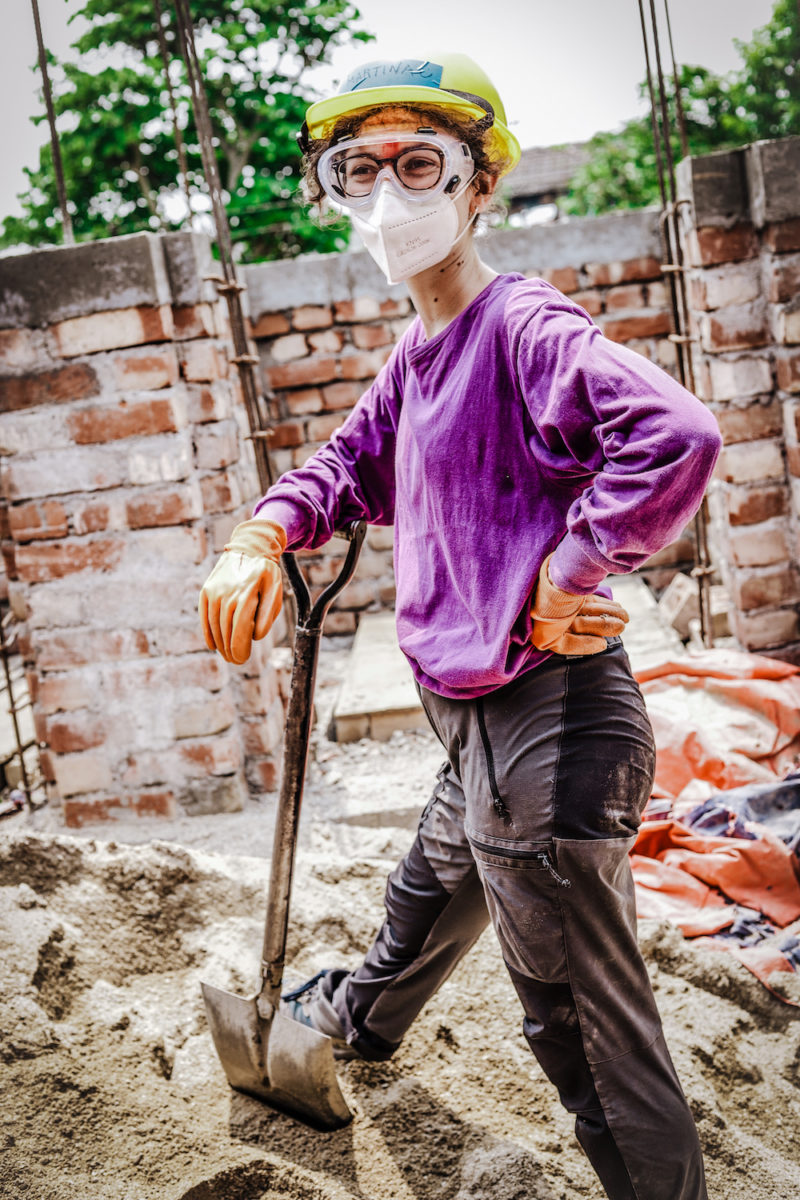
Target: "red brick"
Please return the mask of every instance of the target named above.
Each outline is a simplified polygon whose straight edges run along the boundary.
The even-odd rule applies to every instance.
[[[35,648],[37,667],[41,670],[63,670],[69,667],[91,664],[101,661],[118,661],[147,656],[149,652],[149,644],[146,632],[139,630],[99,631],[85,629],[56,633],[37,631],[31,638]]]
[[[333,321],[332,309],[328,306],[302,306],[294,310],[292,317],[292,326],[297,330],[308,330],[325,328],[331,325]]]
[[[8,511],[8,522],[11,536],[18,542],[25,542],[40,539],[52,539],[66,536],[68,531],[67,514],[63,506],[56,500],[44,500],[10,507]]]
[[[338,410],[351,407],[358,401],[363,389],[350,382],[337,382],[322,388],[323,408],[333,410]]]
[[[67,540],[52,544],[24,545],[18,547],[16,554],[16,567],[20,579],[27,582],[42,582],[60,578],[86,570],[109,570],[118,565],[124,553],[126,543],[124,537],[108,537],[89,540]]]
[[[606,320],[603,324],[603,331],[606,337],[616,342],[627,342],[635,338],[642,338],[658,336],[668,333],[670,329],[670,318],[668,313],[661,312],[657,313],[644,313],[631,317]]]
[[[296,416],[319,412],[323,407],[323,397],[319,388],[306,388],[287,393],[285,400],[286,407],[290,415]]]
[[[343,355],[339,361],[341,377],[347,380],[364,380],[373,378],[380,370],[390,355],[392,347],[386,347],[371,351],[365,351],[347,355]]]
[[[62,802],[62,815],[67,828],[80,828],[87,824],[112,820],[118,817],[123,806],[123,802],[119,796],[88,799],[65,798]]]
[[[146,353],[120,355],[115,358],[113,364],[116,385],[119,389],[140,390],[154,390],[173,385],[177,382],[179,375],[177,356],[174,347],[166,347],[158,350],[151,350]]]
[[[292,457],[292,468],[296,469],[301,467],[326,443],[322,442],[310,442],[295,448],[291,451]]]
[[[352,340],[357,348],[367,350],[393,343],[394,339],[391,332],[385,324],[373,325],[355,326],[352,331]]]
[[[88,710],[79,710],[66,715],[52,717],[46,723],[44,740],[51,751],[58,754],[76,752],[90,749],[103,744],[107,735],[106,723],[101,716]]]
[[[344,339],[344,335],[341,330],[330,328],[311,333],[307,337],[307,342],[313,352],[338,354],[342,347]]]
[[[406,297],[398,299],[388,299],[381,302],[379,308],[381,317],[402,317],[407,315],[411,309],[410,300]]]
[[[605,299],[607,311],[615,311],[636,308],[642,308],[644,304],[644,289],[642,285],[633,284],[610,288],[606,293]]]
[[[380,317],[381,311],[379,302],[371,297],[359,297],[354,300],[350,300],[338,302],[334,305],[335,320],[346,323],[361,322],[374,320]]]
[[[800,217],[784,222],[766,225],[762,235],[763,240],[768,249],[778,253],[796,251],[800,250]]]
[[[574,303],[579,305],[591,316],[598,316],[603,310],[603,292],[586,290],[575,293],[570,296],[570,300]]]
[[[70,435],[77,444],[91,444],[104,443],[136,436],[144,436],[176,431],[178,427],[171,400],[166,397],[136,402],[121,401],[117,407],[95,407],[70,413],[67,420],[67,425]]]
[[[227,471],[222,471],[205,477],[200,480],[200,485],[204,511],[208,513],[228,512],[238,507],[242,502],[241,488],[237,476]]]
[[[247,774],[248,780],[256,791],[271,792],[277,790],[279,778],[279,767],[273,758],[256,760],[250,759],[247,763]]]
[[[781,390],[794,393],[800,391],[800,350],[796,351],[779,351],[776,356],[777,378],[778,386]]]
[[[690,241],[692,245],[692,257],[695,265],[706,266],[755,257],[759,249],[758,238],[751,224],[741,224],[726,230],[713,227],[707,227],[696,230]]]
[[[321,416],[313,418],[307,422],[307,436],[309,441],[319,442],[328,440],[333,432],[342,425],[343,415],[339,413],[328,413]]]
[[[271,435],[269,444],[276,449],[299,446],[304,443],[305,437],[303,426],[296,422],[286,422],[272,426],[270,431]]]
[[[769,299],[774,302],[786,302],[795,298],[800,292],[800,255],[793,255],[774,259],[771,264],[771,270],[769,284]]]
[[[207,303],[202,303],[195,305],[177,306],[173,307],[174,333],[176,340],[183,340],[207,336],[215,336],[217,332],[215,316],[213,306]]]
[[[313,385],[327,383],[336,379],[341,375],[338,359],[331,357],[316,358],[310,357],[266,368],[264,373],[267,385],[276,389]]]
[[[127,522],[131,529],[183,524],[192,521],[201,515],[198,493],[188,486],[178,487],[145,492],[130,499],[126,505]]]
[[[51,326],[51,333],[62,357],[71,357],[119,348],[172,339],[174,329],[171,308],[165,305],[160,307],[143,306],[136,308],[117,309],[67,319]]]
[[[18,411],[48,404],[58,404],[86,398],[97,395],[100,389],[95,372],[89,364],[71,364],[57,369],[0,380],[0,412]]]
[[[0,548],[0,552],[2,556],[4,571],[9,580],[15,581],[19,578],[16,569],[16,555],[14,545],[5,541]],[[3,572],[0,572],[1,577]]]
[[[238,428],[233,421],[228,421],[198,426],[194,436],[196,465],[201,469],[213,470],[229,466],[240,458],[240,448]]]
[[[790,474],[796,478],[800,476],[800,446],[787,446],[786,451],[787,467]]]
[[[260,316],[251,328],[252,339],[259,340],[281,335],[289,332],[291,327],[288,319],[280,313],[268,313]]]
[[[186,409],[188,421],[193,424],[202,424],[225,419],[231,415],[232,408],[230,387],[226,381],[219,381],[211,387],[205,387],[194,385],[187,385],[187,400]]]
[[[228,360],[217,345],[210,341],[191,341],[183,344],[180,351],[182,375],[189,382],[209,382],[227,377],[229,369]]]
[[[332,636],[343,635],[349,635],[355,633],[357,625],[356,614],[352,612],[348,612],[332,610],[326,619],[326,633]]]
[[[138,792],[132,795],[129,800],[129,807],[138,817],[158,817],[171,818],[177,815],[178,808],[176,799],[172,791],[154,790]]]
[[[179,753],[187,768],[195,774],[221,775],[234,773],[240,766],[242,761],[242,748],[238,733],[232,734],[224,734],[204,739],[195,739],[181,743]]]
[[[595,263],[587,264],[586,269],[589,281],[592,286],[606,286],[643,280],[658,279],[662,274],[660,259],[647,256],[624,261],[608,263]]]
[[[711,352],[749,349],[765,345],[770,341],[766,311],[763,305],[756,303],[728,307],[704,316],[701,323],[703,347]]]
[[[791,568],[787,565],[781,569],[757,574],[750,571],[736,578],[733,583],[732,596],[737,608],[745,611],[765,607],[778,607],[783,604],[793,602],[797,599],[798,593],[797,581]]]
[[[91,500],[75,504],[71,516],[72,524],[74,533],[80,535],[106,531],[111,523],[111,509],[107,502],[99,500]]]
[[[274,362],[283,363],[307,357],[309,353],[309,346],[306,337],[299,333],[290,333],[290,334],[276,339],[269,344],[269,353]],[[339,350],[338,342],[332,349]],[[331,347],[326,347],[329,352]]]
[[[720,407],[715,414],[725,444],[778,436],[782,428],[782,416],[779,406],[774,403],[766,405],[755,403],[743,408],[730,406]]]
[[[18,328],[0,330],[0,370],[5,367],[15,370],[26,369],[36,364],[38,355],[35,337],[31,329]]]
[[[780,486],[746,488],[739,485],[728,489],[727,498],[728,518],[732,526],[755,524],[776,516],[784,516],[789,512],[788,490]]]
[[[578,290],[579,284],[577,271],[573,267],[554,268],[542,271],[540,277],[547,281],[563,293],[571,293]]]
[[[89,683],[74,672],[63,674],[47,674],[39,678],[36,697],[32,697],[43,714],[48,715],[62,711],[72,711],[87,707],[96,697],[96,691]]]

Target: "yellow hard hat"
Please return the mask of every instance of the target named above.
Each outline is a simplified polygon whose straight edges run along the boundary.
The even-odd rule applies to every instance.
[[[519,142],[507,126],[504,106],[496,89],[484,71],[468,56],[461,54],[441,54],[426,60],[409,59],[372,61],[352,70],[336,95],[312,104],[306,114],[303,135],[316,140],[329,136],[335,124],[341,117],[375,106],[393,104],[441,106],[477,120],[485,119],[489,113],[493,118],[487,137],[490,152],[494,157],[508,159],[507,171],[518,163],[521,153]]]

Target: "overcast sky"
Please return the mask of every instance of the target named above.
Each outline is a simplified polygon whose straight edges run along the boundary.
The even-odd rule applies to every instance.
[[[636,87],[645,73],[637,0],[367,0],[357,0],[365,25],[378,39],[368,47],[342,48],[335,54],[333,66],[314,73],[320,89],[327,90],[359,62],[378,57],[427,57],[436,50],[461,51],[475,58],[494,81],[504,101],[508,118],[523,147],[586,139],[599,129],[613,129],[640,110]],[[43,110],[36,74],[30,69],[37,59],[30,0],[1,0],[5,22],[0,43],[0,98],[2,102],[2,169],[0,173],[0,218],[21,209],[15,196],[25,188],[24,166],[35,166],[46,127],[32,125],[29,118]],[[754,28],[767,23],[774,0],[669,0],[677,60],[703,64],[722,74],[738,65],[733,38],[748,39]],[[84,0],[38,0],[47,48],[61,58],[76,35],[76,24],[68,29],[67,18],[82,7]],[[655,0],[660,13],[664,0]]]

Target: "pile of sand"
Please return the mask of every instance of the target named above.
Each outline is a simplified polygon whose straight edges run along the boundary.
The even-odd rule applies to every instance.
[[[572,1124],[523,1041],[520,1006],[507,980],[492,933],[486,935],[424,1012],[392,1063],[344,1065],[339,1076],[357,1119],[340,1133],[319,1134],[228,1089],[207,1032],[199,986],[202,979],[245,995],[256,989],[271,809],[255,806],[245,814],[135,829],[139,839],[160,828],[170,839],[193,840],[192,849],[165,841],[138,845],[94,841],[16,826],[0,841],[0,1054],[3,1082],[0,1194],[16,1200],[324,1200],[600,1200],[602,1192],[573,1138]],[[796,1011],[772,996],[729,955],[692,949],[670,928],[650,923],[641,932],[671,1048],[698,1123],[714,1200],[795,1200],[800,1192],[800,1020]],[[289,950],[289,978],[300,979],[323,965],[355,964],[380,920],[385,874],[411,838],[410,828],[439,755],[431,736],[417,733],[385,747],[320,747],[306,806]]]

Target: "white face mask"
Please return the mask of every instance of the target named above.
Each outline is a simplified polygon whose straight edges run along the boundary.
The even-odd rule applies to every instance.
[[[374,202],[368,208],[350,212],[351,219],[366,248],[391,284],[406,280],[430,266],[442,261],[467,232],[474,219],[458,234],[459,216],[455,201],[467,185],[454,194],[441,193],[428,203],[405,200],[394,187],[385,183],[379,186]]]

